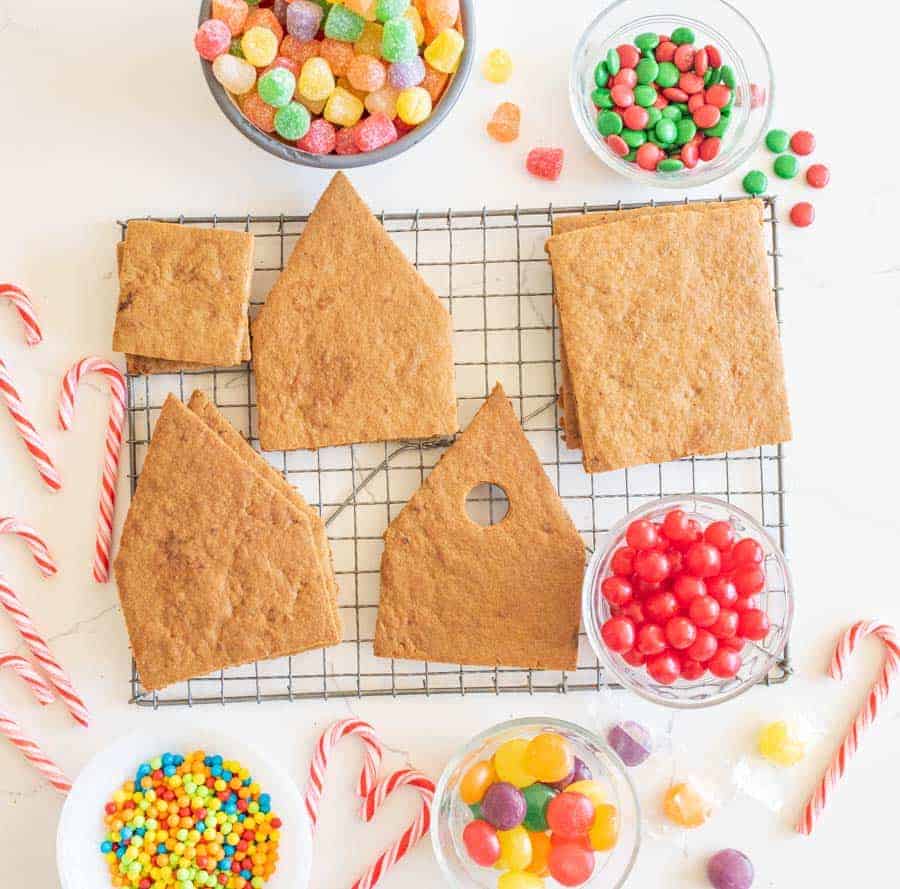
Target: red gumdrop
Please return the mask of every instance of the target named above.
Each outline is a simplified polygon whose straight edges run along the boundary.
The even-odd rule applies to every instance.
[[[345,127],[338,130],[335,137],[335,153],[339,155],[350,155],[359,153],[355,140],[355,128],[358,124],[353,127]]]
[[[719,122],[721,115],[720,109],[712,105],[707,104],[702,106],[693,112],[693,122],[701,129],[708,129],[715,126]]]
[[[547,864],[551,876],[560,885],[570,887],[581,886],[589,880],[594,870],[595,864],[595,855],[592,848],[586,848],[580,843],[565,842],[552,845]]]
[[[560,148],[533,148],[528,154],[526,161],[526,169],[534,176],[550,181],[557,181],[562,171],[564,156],[564,151]]]
[[[700,159],[707,162],[712,161],[719,153],[721,145],[721,139],[718,137],[707,137],[700,143],[698,151]]]
[[[812,224],[815,218],[815,211],[813,205],[808,202],[799,202],[792,207],[790,213],[790,219],[793,224],[798,227],[807,227]]]
[[[671,685],[679,677],[681,668],[680,660],[672,653],[667,651],[649,658],[646,665],[647,671],[651,677],[657,682],[664,685]]]
[[[725,84],[716,84],[709,87],[706,91],[706,99],[707,103],[721,109],[727,105],[731,97],[731,91]]]
[[[322,155],[331,153],[335,149],[336,131],[332,124],[323,118],[319,118],[312,121],[306,135],[297,142],[297,146],[303,150],[313,154]]]
[[[398,138],[396,129],[392,120],[381,112],[377,112],[354,126],[356,147],[362,152],[371,151],[393,142]]]
[[[815,148],[815,138],[812,132],[803,130],[799,130],[793,134],[790,141],[790,148],[795,154],[804,156],[813,152]]]
[[[665,154],[655,144],[647,142],[637,148],[636,159],[637,164],[643,169],[650,171],[654,171]]]
[[[673,62],[680,72],[689,72],[694,66],[695,48],[689,44],[682,44],[677,47],[673,57]]]
[[[635,69],[641,57],[639,49],[630,44],[622,44],[616,48],[619,56],[621,67]]]
[[[606,137],[606,143],[615,154],[620,157],[627,155],[630,149],[626,142],[618,135],[612,134]]]
[[[199,56],[208,61],[212,61],[220,55],[228,51],[231,43],[231,31],[226,23],[218,19],[209,19],[201,24],[195,35],[194,44]]]
[[[463,831],[462,838],[469,857],[478,865],[484,867],[492,867],[499,859],[501,852],[501,848],[497,830],[490,824],[483,820],[475,820],[466,825]]]
[[[595,815],[594,806],[590,799],[581,793],[573,792],[562,793],[550,800],[547,806],[545,815],[548,826],[553,833],[564,839],[576,839],[586,834],[590,828]]]
[[[809,185],[815,188],[824,188],[830,182],[830,171],[828,167],[823,164],[813,164],[808,169],[806,173],[806,180]]]

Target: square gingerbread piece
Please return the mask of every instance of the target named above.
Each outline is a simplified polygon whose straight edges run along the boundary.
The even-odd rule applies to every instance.
[[[247,315],[253,266],[253,237],[251,233],[201,228],[134,219],[128,226],[119,275],[120,293],[112,346],[117,351],[149,358],[227,367],[243,361],[247,345]]]
[[[786,441],[791,435],[780,343],[764,245],[760,211],[755,202],[737,202],[715,212],[714,223],[706,213],[688,211],[632,217],[551,237],[548,243],[586,471],[597,472],[703,454],[744,449]]]

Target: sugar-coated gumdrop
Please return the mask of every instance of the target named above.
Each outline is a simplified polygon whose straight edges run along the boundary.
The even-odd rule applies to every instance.
[[[271,31],[275,36],[279,44],[284,36],[284,29],[272,9],[258,7],[251,10],[245,23],[245,32],[256,27],[261,27]]]
[[[425,27],[419,10],[414,6],[410,4],[403,16],[409,20],[413,28],[414,36],[417,46],[419,46],[425,41]]]
[[[281,67],[275,67],[262,75],[259,79],[257,87],[260,96],[266,103],[278,108],[285,106],[292,100],[296,86],[296,79],[291,71]]]
[[[425,77],[420,85],[427,90],[431,96],[433,104],[436,103],[442,94],[449,80],[449,75],[434,68],[425,63]]]
[[[328,121],[320,118],[312,121],[306,135],[297,142],[299,148],[313,154],[329,154],[334,150],[336,138],[335,127]]]
[[[498,831],[501,849],[501,853],[496,865],[500,869],[517,871],[524,870],[530,865],[532,858],[532,850],[530,836],[525,828],[518,826],[508,830],[502,830]]]
[[[532,844],[532,861],[528,868],[529,872],[541,877],[546,876],[549,872],[548,860],[551,849],[551,840],[549,834],[542,832],[529,832],[529,836]]]
[[[271,133],[275,131],[275,119],[276,109],[264,102],[255,90],[247,93],[243,98],[241,104],[241,109],[250,122],[264,132]]]
[[[526,169],[534,176],[551,181],[556,181],[559,177],[563,168],[564,152],[562,148],[535,148],[529,152],[526,161]]]
[[[272,62],[277,54],[280,39],[268,28],[256,25],[245,32],[241,41],[241,47],[247,61],[257,67],[264,67]]]
[[[399,91],[393,87],[389,86],[385,86],[380,89],[367,95],[364,102],[367,111],[371,114],[381,114],[392,121],[397,115],[397,111],[396,104]]]
[[[482,67],[482,71],[485,78],[492,83],[505,83],[511,76],[513,67],[511,58],[508,52],[503,49],[493,49],[487,55],[484,60]]]
[[[357,54],[348,66],[346,75],[353,87],[366,93],[380,89],[385,83],[387,74],[383,63],[372,55]]]
[[[360,153],[355,141],[355,125],[354,127],[342,128],[337,131],[335,138],[335,153],[339,155],[348,155]]]
[[[525,871],[508,871],[500,876],[497,883],[497,889],[544,889],[545,885],[544,880],[539,876],[533,873]]]
[[[412,23],[405,16],[386,21],[383,27],[381,53],[382,58],[390,63],[410,61],[418,55],[418,48]]]
[[[321,58],[315,57],[306,61],[303,66],[297,84],[297,91],[301,96],[316,101],[325,101],[336,86],[333,73],[327,62]]]
[[[588,765],[580,758],[575,755],[571,772],[565,778],[558,782],[554,782],[552,786],[559,790],[564,790],[576,782],[589,781],[592,779],[592,772]]]
[[[383,34],[383,28],[380,24],[373,22],[366,22],[362,34],[354,45],[354,49],[357,54],[373,56],[379,58],[381,54],[381,50]]]
[[[493,765],[499,780],[510,783],[517,787],[522,788],[534,783],[538,779],[526,768],[525,757],[529,741],[524,738],[514,738],[501,745],[494,754]]]
[[[596,807],[594,821],[589,831],[588,835],[592,848],[596,851],[604,852],[612,849],[617,844],[619,826],[617,809],[609,803],[602,803]]]
[[[563,736],[555,732],[542,732],[531,739],[525,751],[525,768],[541,782],[550,783],[562,780],[570,773],[574,764],[574,756],[568,740]]]
[[[475,820],[466,825],[462,835],[463,843],[470,858],[477,864],[483,867],[492,867],[499,859],[501,852],[500,841],[496,829],[486,821],[480,820]]]
[[[437,35],[424,51],[425,60],[434,68],[445,73],[453,73],[457,68],[465,43],[463,36],[453,28],[448,27]]]
[[[301,41],[308,41],[315,38],[320,28],[323,15],[323,10],[321,6],[311,0],[296,0],[288,6],[286,13],[286,29],[289,35]]]
[[[525,788],[522,792],[526,802],[526,814],[523,823],[527,830],[534,832],[547,831],[546,808],[550,801],[557,795],[557,791],[543,783],[536,783]]]
[[[282,68],[287,70],[293,74],[296,80],[300,72],[300,67],[293,59],[282,56],[277,56],[271,64],[259,72],[260,77],[275,68]]]
[[[586,795],[568,790],[550,800],[547,807],[546,816],[549,827],[553,834],[562,839],[573,839],[585,836],[594,820],[595,808],[593,803]]]
[[[319,54],[327,63],[336,77],[344,75],[353,59],[355,54],[353,45],[331,38],[326,37],[321,42]]]
[[[299,140],[308,132],[311,121],[309,111],[301,104],[297,102],[291,102],[277,110],[275,117],[275,128],[277,133],[285,139],[293,141]]]
[[[474,764],[466,771],[461,780],[459,790],[462,800],[468,805],[482,802],[487,789],[498,780],[491,760],[482,760]]]
[[[682,782],[673,785],[666,791],[663,801],[663,809],[666,816],[676,825],[686,828],[697,828],[707,821],[711,813],[711,808],[708,801],[693,787],[687,783]]]
[[[223,21],[228,26],[232,36],[237,36],[242,33],[250,10],[246,0],[212,0],[211,9],[211,18]]]
[[[417,55],[413,60],[406,62],[397,62],[390,65],[387,72],[387,79],[391,86],[397,89],[402,90],[422,84],[426,73],[425,66],[421,58]]]
[[[375,21],[375,10],[376,0],[343,0],[343,3],[347,8],[361,16],[366,21]]]
[[[194,44],[199,55],[207,61],[211,61],[229,50],[232,35],[227,24],[217,19],[209,19],[201,24],[195,35]]]
[[[761,755],[778,766],[789,767],[795,765],[805,757],[806,746],[793,729],[786,721],[776,721],[765,726],[760,732],[758,739],[758,749]]]
[[[750,889],[754,879],[754,869],[752,863],[746,855],[736,849],[724,849],[712,856],[707,863],[707,876],[711,885],[716,889]]]
[[[357,123],[361,117],[364,109],[363,102],[349,91],[340,87],[336,87],[327,99],[324,111],[325,119],[339,126],[346,127],[351,127]]]
[[[286,35],[281,44],[278,52],[279,56],[290,58],[301,67],[309,59],[319,55],[321,43],[322,42],[316,39],[305,41],[301,41],[290,35]]]
[[[217,80],[226,90],[235,95],[243,95],[251,90],[256,82],[257,72],[254,66],[242,59],[227,53],[218,56],[212,63],[213,74]]]
[[[383,23],[391,19],[403,16],[410,4],[410,0],[376,0],[375,7],[375,17],[378,21]]]
[[[397,98],[397,114],[401,121],[412,126],[418,125],[430,117],[432,110],[432,103],[428,91],[421,87],[410,87],[401,91]]]
[[[587,882],[593,873],[596,861],[593,850],[586,848],[579,842],[564,842],[553,845],[548,862],[550,874],[561,885],[569,887],[579,886]]]
[[[315,115],[320,115],[324,109],[327,100],[319,100],[315,101],[302,96],[298,91],[294,97],[309,110],[310,114]]]
[[[355,128],[355,141],[359,150],[365,152],[375,150],[393,142],[397,139],[397,131],[391,119],[381,112],[371,113],[369,117],[359,123]]]
[[[441,31],[445,29],[450,28],[455,24],[459,16],[459,0],[425,0],[425,13],[428,20],[435,31]]]
[[[608,734],[608,741],[613,750],[617,753],[627,767],[634,767],[640,765],[649,757],[652,751],[652,742],[649,732],[641,725],[632,721],[626,721],[612,727]]]
[[[365,91],[358,89],[351,84],[348,78],[346,76],[338,78],[336,82],[336,87],[344,90],[350,93],[363,102],[367,94]]]
[[[335,3],[330,9],[325,20],[324,31],[326,37],[348,43],[353,43],[361,37],[364,29],[365,21],[362,16],[343,5]]]
[[[491,785],[487,790],[481,803],[482,811],[484,819],[501,831],[507,831],[521,824],[525,818],[527,811],[527,803],[522,791],[511,783],[504,781],[500,781]]]

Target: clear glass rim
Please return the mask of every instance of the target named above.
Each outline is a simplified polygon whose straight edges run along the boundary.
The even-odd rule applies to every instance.
[[[671,495],[646,503],[630,512],[609,529],[608,543],[601,549],[596,549],[584,574],[582,589],[582,616],[589,642],[596,656],[624,686],[646,700],[673,709],[690,710],[716,706],[736,698],[763,680],[780,658],[789,639],[794,615],[793,581],[787,561],[780,547],[766,530],[752,515],[725,500],[705,495]],[[783,578],[786,607],[782,642],[775,652],[769,652],[763,661],[764,667],[755,670],[752,675],[729,690],[705,700],[685,699],[660,695],[634,680],[618,661],[618,657],[606,649],[599,632],[599,617],[595,603],[594,591],[600,566],[620,541],[630,521],[667,506],[686,503],[703,503],[726,509],[747,524],[756,535],[769,541]]]
[[[742,149],[729,155],[727,163],[716,169],[681,171],[662,174],[641,169],[634,164],[624,162],[601,144],[594,135],[592,123],[586,120],[581,105],[582,98],[579,87],[579,60],[586,44],[603,21],[620,7],[636,0],[615,0],[592,19],[581,35],[576,45],[569,71],[569,96],[570,106],[577,128],[591,151],[615,172],[635,181],[664,188],[691,188],[714,182],[736,169],[754,153],[771,123],[775,93],[775,82],[771,56],[759,32],[745,15],[727,0],[713,0],[739,19],[755,37],[766,63],[769,83],[764,119],[760,127],[759,136]],[[730,46],[731,42],[714,27],[703,21],[681,14],[666,14],[653,12],[632,20],[617,30],[624,30],[661,19],[678,19],[701,26],[706,31],[716,35],[716,39]],[[732,49],[735,58],[743,68],[741,57]]]
[[[624,781],[635,810],[635,835],[630,857],[621,878],[608,889],[619,889],[625,884],[633,869],[641,846],[642,834],[642,816],[641,807],[634,783],[625,766],[609,745],[595,732],[579,724],[549,716],[518,718],[498,723],[473,736],[466,745],[458,750],[446,764],[437,783],[432,811],[433,815],[430,828],[430,834],[433,851],[445,879],[451,886],[458,886],[442,847],[439,834],[441,805],[445,797],[450,794],[450,779],[465,758],[476,748],[497,734],[533,728],[547,728],[585,737],[592,744],[606,753],[613,767]]]

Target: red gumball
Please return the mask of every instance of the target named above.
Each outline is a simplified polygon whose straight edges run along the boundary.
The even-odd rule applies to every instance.
[[[667,646],[665,633],[662,627],[656,624],[647,623],[640,627],[637,632],[635,644],[635,649],[642,654],[646,656],[650,656],[659,654],[665,651]]]
[[[670,568],[668,559],[664,553],[655,550],[641,551],[636,554],[634,561],[634,571],[640,579],[653,583],[662,582],[669,574]]]
[[[742,665],[742,658],[737,652],[729,649],[721,649],[708,661],[708,668],[711,673],[719,678],[728,679],[734,677],[739,671]]]
[[[674,576],[680,573],[683,567],[683,554],[677,549],[671,547],[665,552],[669,560],[670,570],[670,576]]]
[[[743,538],[735,544],[732,552],[733,560],[735,566],[749,564],[758,564],[762,563],[764,557],[764,553],[760,544],[755,540],[751,538]]]
[[[676,615],[679,609],[678,602],[674,594],[666,591],[659,591],[649,596],[644,603],[644,609],[648,618],[660,624],[664,624],[668,620]]]
[[[707,542],[698,542],[691,545],[685,556],[685,568],[691,575],[702,578],[713,577],[719,573],[721,565],[721,558],[719,550]]]
[[[703,596],[695,599],[690,603],[689,610],[689,617],[698,627],[705,628],[712,626],[716,621],[720,613],[721,607],[718,601],[710,596]]]
[[[643,666],[646,662],[646,656],[636,649],[631,649],[621,655],[622,659],[631,666],[638,667]]]
[[[641,603],[633,600],[622,608],[620,614],[632,621],[636,628],[644,624],[646,620],[643,607]]]
[[[711,544],[721,551],[729,550],[736,540],[736,535],[732,526],[726,521],[717,521],[712,523],[705,529],[704,536],[705,541]]]
[[[755,608],[751,608],[739,615],[738,633],[743,637],[753,641],[759,641],[765,638],[769,631],[770,627],[770,622],[766,612]]]
[[[582,885],[590,879],[595,867],[595,855],[593,849],[589,848],[585,849],[582,844],[569,842],[552,845],[548,860],[548,867],[551,877],[562,886],[573,887]],[[569,794],[560,794],[559,798]]]
[[[574,839],[584,836],[592,825],[595,813],[594,805],[588,797],[580,793],[574,792],[565,792],[551,799],[546,809],[546,821],[551,831],[563,839]]]
[[[669,540],[675,542],[692,540],[691,531],[687,514],[682,509],[672,509],[665,516],[662,525],[662,532]]]
[[[611,605],[622,606],[626,604],[632,599],[633,591],[631,583],[623,577],[614,575],[605,578],[601,585],[601,592],[603,596]]]
[[[484,867],[492,867],[500,857],[501,851],[500,843],[497,831],[492,825],[483,820],[475,820],[466,825],[463,831],[462,838],[469,857],[478,865]]]
[[[709,628],[710,632],[719,639],[727,639],[735,636],[737,632],[739,623],[739,616],[736,611],[729,609],[723,608],[715,622]]]
[[[664,685],[671,685],[679,677],[681,668],[680,661],[673,653],[667,651],[649,658],[647,662],[647,670],[651,677],[657,682]]]
[[[717,651],[719,647],[719,643],[716,638],[707,629],[698,629],[695,640],[691,646],[686,651],[687,658],[703,663],[707,662]]]
[[[756,596],[749,596],[745,597],[739,597],[732,606],[734,610],[740,613],[758,607],[758,600]]]
[[[739,597],[754,595],[763,591],[766,584],[766,575],[759,564],[744,564],[737,567],[731,576]]]
[[[706,597],[707,590],[705,582],[700,578],[685,574],[676,577],[671,591],[682,606],[689,607],[697,598]]]
[[[623,653],[633,647],[635,640],[635,628],[633,623],[626,618],[618,616],[607,620],[601,627],[601,637],[608,648],[612,651],[618,653]]]
[[[732,651],[741,652],[746,644],[744,638],[736,634],[736,635],[726,638],[722,638],[718,640],[719,649],[727,649]]]
[[[723,607],[732,607],[738,598],[737,590],[733,582],[725,576],[720,575],[707,581],[707,586],[708,594]]]
[[[696,639],[697,629],[693,622],[685,617],[677,616],[670,619],[665,626],[665,634],[667,642],[676,650],[683,650],[689,648]]]
[[[640,519],[631,522],[626,531],[626,540],[629,546],[638,551],[652,549],[656,546],[658,539],[658,532],[656,526],[652,521]]]
[[[619,547],[613,554],[610,564],[611,570],[617,575],[628,577],[633,573],[633,563],[635,554],[635,550],[627,546],[625,547]]]
[[[700,678],[706,673],[706,668],[702,663],[686,657],[681,664],[681,678],[692,681]]]

